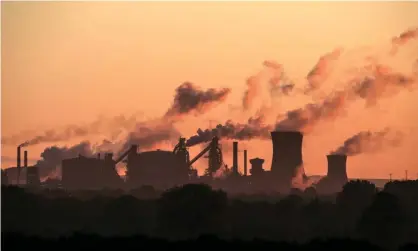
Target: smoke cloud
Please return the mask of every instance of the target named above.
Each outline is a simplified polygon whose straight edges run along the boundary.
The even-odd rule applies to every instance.
[[[386,147],[396,147],[400,145],[403,139],[403,134],[398,131],[393,131],[388,128],[378,132],[372,132],[368,131],[360,132],[351,137],[344,141],[343,145],[339,147],[335,150],[331,152],[331,154],[352,156],[357,155],[363,153],[371,153],[379,151]]]
[[[293,90],[294,84],[287,79],[284,74],[283,66],[276,62],[267,60],[263,62],[263,69],[256,74],[248,78],[246,82],[247,86],[247,89],[244,93],[242,104],[245,111],[250,110],[255,99],[259,95],[260,89],[260,83],[266,80],[270,86],[269,90],[272,97],[282,94],[289,95],[292,90]]]
[[[398,36],[393,38],[392,41],[392,47],[391,54],[393,55],[397,53],[400,46],[404,45],[409,42],[409,41],[417,38],[418,36],[418,27],[406,31],[402,33]]]
[[[122,150],[128,149],[131,145],[136,144],[142,149],[151,149],[157,145],[162,142],[168,142],[174,144],[178,139],[182,135],[178,131],[174,126],[172,122],[163,120],[159,120],[155,121],[143,122],[137,124],[134,130],[130,133],[126,139]]]
[[[71,147],[60,147],[54,146],[46,148],[41,154],[41,159],[35,164],[38,166],[40,175],[42,177],[61,176],[57,170],[60,170],[62,160],[69,158],[74,158],[80,155],[88,157],[92,157],[94,153],[91,151],[92,147],[89,141],[85,141]]]
[[[284,118],[279,117],[280,121],[276,124],[275,129],[278,131],[300,131],[306,133],[310,132],[313,127],[320,121],[325,120],[331,120],[343,114],[344,114],[344,109],[346,97],[346,92],[336,92],[331,95],[320,103],[315,104],[315,103],[308,104],[301,108],[296,109],[289,111],[285,114]]]
[[[256,138],[269,139],[272,127],[267,125],[263,125],[264,117],[260,116],[258,117],[251,117],[246,124],[235,123],[229,119],[224,125],[220,124],[215,127],[216,128],[203,130],[199,128],[196,135],[192,136],[187,140],[186,145],[188,146],[192,146],[206,142],[209,142],[212,138],[216,136],[220,138],[230,139],[237,140],[248,140]]]
[[[326,54],[321,57],[320,58],[311,71],[308,73],[307,78],[309,85],[306,91],[310,91],[318,89],[322,83],[326,81],[330,73],[331,73],[333,64],[338,60],[343,51],[341,48],[338,48],[329,53]]]
[[[360,81],[356,84],[352,90],[354,94],[366,100],[367,105],[375,105],[380,98],[387,97],[395,95],[404,89],[412,90],[416,87],[417,83],[417,76],[413,73],[409,76],[405,74],[393,71],[390,67],[379,64],[372,66],[371,73],[367,75]]]
[[[314,180],[307,177],[305,173],[304,167],[305,166],[301,165],[297,167],[295,174],[291,181],[292,187],[292,188],[296,188],[302,191],[311,186],[314,182]]]
[[[53,143],[70,140],[77,137],[86,137],[90,135],[105,134],[110,132],[113,138],[117,137],[123,130],[130,130],[137,120],[139,114],[134,114],[128,118],[122,115],[116,116],[110,119],[101,117],[89,124],[83,125],[69,125],[59,129],[50,129],[45,131],[22,143],[23,138],[27,137],[26,133],[23,133],[6,137],[2,137],[2,144],[9,145],[15,145],[20,144],[21,147],[26,147],[42,143]]]
[[[246,82],[247,86],[247,90],[244,93],[243,102],[243,106],[244,110],[248,110],[251,108],[252,104],[259,93],[259,88],[260,90],[259,83],[261,80],[261,73],[258,74],[250,77],[249,77]]]
[[[331,93],[321,102],[308,104],[303,107],[289,111],[284,115],[278,117],[278,121],[275,128],[280,131],[301,131],[305,133],[310,132],[315,125],[321,121],[332,120],[345,114],[345,109],[348,104],[357,100],[362,99],[366,101],[366,107],[375,105],[380,99],[398,94],[401,90],[414,90],[417,86],[417,72],[405,73],[397,72],[387,66],[374,63],[375,64],[365,66],[347,81],[346,86],[341,90]]]
[[[190,114],[191,113],[195,113],[196,116],[202,114],[218,103],[224,102],[231,91],[229,88],[225,88],[217,90],[212,88],[204,91],[199,88],[193,84],[189,82],[185,82],[177,88],[173,103],[166,113],[164,117],[170,117]]]

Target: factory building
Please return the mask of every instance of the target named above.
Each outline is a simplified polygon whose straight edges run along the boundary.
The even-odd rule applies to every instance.
[[[2,169],[1,172],[1,185],[8,185],[8,179],[6,171]]]
[[[5,169],[2,173],[2,185],[3,181],[8,184],[13,185],[25,185],[33,187],[39,187],[41,182],[40,181],[39,171],[37,166],[28,166],[28,151],[24,151],[24,156],[23,167],[21,164],[21,148],[20,145],[17,149],[17,163],[16,167],[12,167]]]
[[[115,169],[116,163],[112,158],[112,154],[106,154],[104,159],[100,159],[100,155],[96,158],[91,158],[79,155],[77,158],[65,159],[62,162],[62,186],[66,189],[91,189],[114,188],[121,188],[123,184],[122,180]]]
[[[137,187],[145,185],[149,185],[158,188],[168,188],[187,183],[189,179],[190,170],[185,160],[184,156],[175,154],[170,151],[164,151],[159,150],[155,151],[143,152],[139,153],[133,152],[127,156],[127,169],[126,178],[129,187]]]

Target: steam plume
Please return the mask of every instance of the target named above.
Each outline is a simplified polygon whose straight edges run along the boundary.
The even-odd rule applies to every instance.
[[[270,87],[270,93],[271,97],[274,97],[281,94],[288,95],[292,92],[295,86],[286,76],[284,70],[283,66],[273,61],[264,61],[263,65],[271,70],[271,75],[268,81],[269,81]]]
[[[192,113],[199,115],[205,112],[217,103],[223,102],[227,97],[230,93],[231,90],[229,88],[225,88],[217,90],[212,88],[205,91],[201,90],[196,86],[189,82],[185,82],[176,89],[176,93],[173,104],[168,110],[165,115],[165,117],[169,117],[189,114]]]
[[[280,119],[276,125],[276,130],[296,130],[308,133],[317,123],[321,121],[334,119],[345,114],[345,107],[348,103],[353,102],[360,98],[365,100],[367,106],[375,104],[379,99],[390,96],[395,95],[403,89],[412,90],[417,86],[417,78],[416,73],[408,74],[393,71],[390,67],[379,64],[368,65],[363,67],[364,72],[360,73],[358,76],[354,76],[342,90],[332,93],[321,102],[308,104],[301,108],[295,109],[287,112],[284,117],[278,117]]]
[[[408,75],[392,71],[392,68],[379,64],[373,66],[371,73],[367,75],[353,87],[354,94],[366,100],[368,105],[372,105],[376,104],[377,100],[383,97],[391,96],[396,94],[403,89],[407,89],[411,90],[416,86],[417,82],[417,78],[414,74]]]
[[[193,146],[201,143],[208,142],[215,136],[222,138],[240,140],[247,140],[257,138],[270,139],[270,132],[272,128],[268,126],[262,124],[264,118],[261,115],[260,117],[250,118],[246,124],[235,123],[230,120],[227,121],[224,125],[220,124],[215,127],[217,128],[203,130],[199,128],[196,135],[189,138],[186,142],[187,146]]]
[[[352,156],[357,155],[363,153],[369,153],[376,152],[381,150],[385,147],[390,146],[394,147],[399,146],[403,138],[403,134],[400,132],[394,132],[387,128],[383,130],[378,132],[372,132],[368,131],[360,132],[351,137],[345,141],[342,146],[341,146],[331,153],[332,154]]]
[[[63,159],[78,157],[76,156],[81,155],[88,157],[93,156],[92,148],[90,142],[85,141],[71,147],[60,147],[54,146],[46,148],[41,154],[41,159],[35,164],[38,166],[40,175],[42,177],[47,177],[54,173],[57,173],[57,171],[61,165]]]
[[[281,131],[301,131],[306,133],[310,131],[319,121],[324,120],[328,120],[333,119],[343,114],[346,97],[346,92],[336,92],[324,100],[323,102],[315,104],[315,103],[308,104],[301,108],[295,109],[287,112],[284,118],[279,121],[276,125],[276,130]]]
[[[242,104],[244,110],[249,110],[251,107],[253,102],[259,93],[260,91],[260,83],[265,79],[270,85],[270,92],[271,96],[275,96],[277,93],[288,95],[295,85],[289,82],[285,77],[283,67],[282,65],[273,61],[267,60],[263,62],[263,69],[256,74],[248,78],[246,82],[247,86],[247,89],[244,93]]]
[[[246,82],[247,86],[247,90],[244,93],[243,102],[243,106],[244,110],[249,110],[254,100],[258,94],[259,92],[259,82],[261,78],[261,73],[258,74],[250,77],[249,77]]]
[[[309,85],[307,89],[307,91],[315,90],[319,88],[322,83],[326,81],[329,75],[332,70],[332,64],[339,59],[339,58],[343,51],[341,48],[338,48],[329,53],[326,54],[321,57],[311,71],[308,73],[307,78]]]
[[[90,135],[113,132],[111,133],[115,136],[117,136],[117,132],[121,130],[129,130],[135,123],[137,119],[137,113],[128,118],[122,115],[118,116],[108,119],[102,117],[89,124],[81,125],[69,125],[64,127],[60,129],[53,129],[47,130],[22,143],[22,138],[28,137],[23,133],[6,137],[2,137],[2,144],[13,145],[20,144],[21,147],[26,147],[42,143],[54,143],[62,141],[67,141],[74,138],[79,137],[85,137]]]
[[[402,33],[398,36],[393,38],[392,41],[392,48],[391,53],[392,55],[396,54],[400,46],[404,45],[409,42],[409,41],[417,38],[418,36],[418,27],[416,28],[410,29]]]
[[[137,124],[134,130],[128,136],[122,149],[125,150],[129,148],[133,144],[137,144],[142,149],[151,149],[157,145],[162,142],[168,142],[175,143],[181,135],[174,126],[172,122],[170,122],[163,120],[159,121],[147,122],[142,122]]]

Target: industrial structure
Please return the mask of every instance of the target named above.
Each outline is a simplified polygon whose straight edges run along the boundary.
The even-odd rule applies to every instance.
[[[2,169],[1,172],[1,185],[7,185],[9,184],[8,177],[6,171]]]
[[[17,152],[16,167],[4,170],[4,177],[2,174],[2,184],[23,185],[29,186],[33,188],[36,188],[40,186],[40,179],[39,170],[36,165],[32,166],[28,166],[28,151],[24,151],[23,168],[21,162],[21,146],[17,146]]]
[[[286,191],[291,188],[292,179],[296,174],[297,170],[303,165],[302,149],[303,135],[301,132],[291,131],[275,131],[271,132],[271,136],[273,148],[273,154],[271,166],[271,176],[280,186],[279,190]],[[307,179],[306,175],[303,173],[304,179]]]
[[[251,169],[247,170],[248,154],[247,150],[243,150],[243,175],[239,171],[238,158],[239,142],[233,141],[233,153],[232,168],[228,169],[223,160],[223,156],[218,137],[213,137],[204,149],[191,159],[185,138],[180,138],[178,143],[172,151],[158,150],[154,151],[138,152],[138,145],[133,145],[114,160],[113,153],[105,153],[103,158],[99,153],[96,157],[79,156],[75,158],[66,159],[62,160],[61,169],[62,176],[60,185],[65,189],[73,189],[132,188],[147,185],[160,189],[164,189],[188,183],[207,183],[217,187],[239,191],[255,190],[288,192],[291,188],[293,178],[300,173],[300,169],[303,165],[302,150],[303,135],[299,132],[273,131],[271,135],[273,151],[271,170],[264,170],[263,165],[266,160],[258,158],[250,158]],[[27,159],[28,152],[24,151],[24,163],[22,169],[20,157],[20,145],[17,149],[17,164],[15,168],[2,171],[2,183],[17,184],[25,184],[29,187],[40,187],[39,166],[28,166]],[[328,155],[328,176],[315,185],[318,190],[339,190],[347,181],[346,164],[347,156],[343,155]],[[193,168],[193,164],[202,157],[208,158],[208,163],[203,176],[198,177],[197,170]],[[126,174],[123,180],[118,174],[116,167],[121,162],[126,163]],[[302,168],[302,174],[303,180],[307,178]],[[217,178],[222,177],[222,182]]]
[[[327,156],[328,168],[327,175],[323,178],[316,184],[316,188],[318,192],[323,193],[332,193],[340,191],[343,187],[348,181],[348,178],[346,168],[347,156],[345,155],[332,154]]]

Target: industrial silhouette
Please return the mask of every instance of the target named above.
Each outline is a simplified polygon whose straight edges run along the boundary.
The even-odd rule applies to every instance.
[[[247,150],[244,150],[244,174],[239,173],[238,161],[239,141],[233,141],[233,157],[231,169],[224,162],[218,136],[214,136],[204,149],[193,158],[190,158],[186,138],[180,138],[178,143],[171,152],[161,150],[142,152],[137,151],[141,146],[133,145],[119,156],[115,158],[112,153],[98,154],[94,157],[80,155],[74,158],[63,159],[61,165],[61,178],[59,186],[67,190],[104,189],[131,189],[143,186],[150,186],[160,189],[168,189],[172,187],[192,183],[205,183],[215,187],[223,189],[228,192],[274,192],[289,193],[293,187],[292,182],[299,174],[302,183],[307,183],[309,179],[305,173],[303,167],[302,145],[303,141],[303,133],[295,131],[272,131],[271,137],[273,152],[270,172],[263,169],[264,159],[256,158],[249,160],[252,167],[247,174]],[[9,168],[2,172],[2,178],[5,184],[13,184],[22,186],[37,187],[45,186],[52,181],[41,182],[38,166],[27,166],[28,151],[24,151],[24,165],[21,167],[21,144],[17,148],[17,163],[16,168]],[[334,193],[340,191],[348,179],[346,171],[347,156],[343,155],[332,154],[327,156],[328,162],[328,175],[316,183],[312,184],[320,193]],[[207,153],[207,167],[203,176],[199,177],[192,165]],[[117,174],[116,167],[117,163],[125,163],[127,172],[124,179]]]

